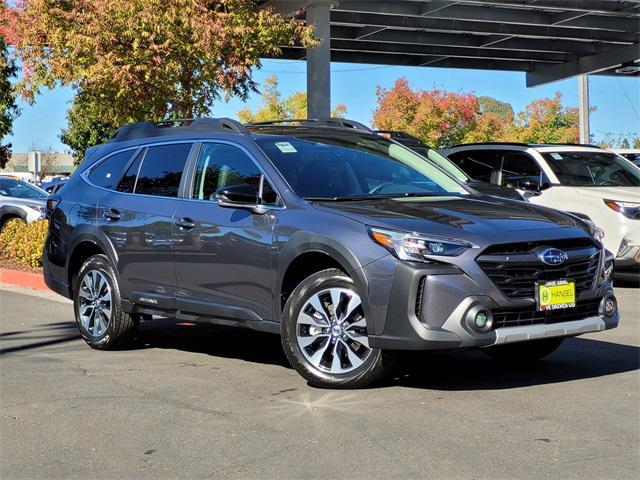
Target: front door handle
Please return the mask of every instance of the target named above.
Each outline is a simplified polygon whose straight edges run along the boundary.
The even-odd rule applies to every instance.
[[[108,209],[103,213],[103,217],[108,220],[111,221],[117,221],[121,219],[121,215],[119,211],[115,209],[111,208],[109,209]]]
[[[175,223],[177,226],[184,230],[192,230],[195,226],[195,222],[191,219],[187,217],[183,217],[176,220]]]

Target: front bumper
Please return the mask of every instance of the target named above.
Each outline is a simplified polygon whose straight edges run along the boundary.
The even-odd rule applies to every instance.
[[[491,281],[479,275],[473,278],[454,267],[425,268],[404,262],[397,262],[384,319],[379,316],[383,313],[374,305],[370,312],[374,315],[373,334],[369,332],[369,342],[372,347],[393,350],[422,350],[476,348],[555,337],[566,337],[601,331],[616,327],[619,321],[618,309],[606,316],[603,310],[603,298],[614,297],[610,283],[603,283],[577,296],[577,305],[595,305],[595,310],[572,310],[566,321],[556,319],[516,322],[484,331],[475,330],[469,320],[481,309],[490,313],[516,309],[529,309],[535,312],[535,302],[531,299],[511,299],[504,296]],[[365,268],[377,269],[373,279],[381,279],[380,266],[371,265]],[[373,292],[370,284],[370,299]],[[379,293],[373,298],[380,299]]]

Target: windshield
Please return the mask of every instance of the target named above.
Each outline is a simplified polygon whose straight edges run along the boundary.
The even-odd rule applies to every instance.
[[[574,151],[570,152],[554,152],[542,154],[562,185],[587,187],[608,186],[622,187],[629,186],[640,186],[640,170],[614,153],[590,151]]]
[[[321,133],[313,132],[292,136],[282,136],[256,139],[258,144],[285,178],[296,194],[304,198],[330,199],[373,198],[383,196],[424,196],[468,193],[451,177],[410,150],[386,139],[354,133]]]
[[[426,149],[426,154],[419,151],[422,155],[427,157],[430,160],[434,162],[442,168],[462,182],[467,182],[471,179],[449,159],[440,153],[438,151],[428,147],[421,147],[422,149]]]
[[[0,178],[0,196],[23,198],[47,198],[47,193],[36,187],[26,182],[19,180],[8,178]]]

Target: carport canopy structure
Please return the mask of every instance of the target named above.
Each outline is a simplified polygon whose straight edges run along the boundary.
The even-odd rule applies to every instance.
[[[316,48],[284,47],[282,58],[307,61],[308,118],[328,117],[330,112],[330,61],[336,62],[515,71],[526,72],[526,86],[535,86],[575,76],[598,74],[628,76],[640,76],[640,1],[592,0],[522,0],[488,1],[399,0],[387,1],[355,0],[257,0],[261,6],[271,6],[285,15],[306,19],[307,23],[315,25],[316,36],[322,41]]]

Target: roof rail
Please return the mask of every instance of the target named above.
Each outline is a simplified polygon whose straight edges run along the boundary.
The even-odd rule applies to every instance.
[[[297,126],[318,126],[353,129],[370,133],[373,131],[370,128],[359,122],[347,119],[335,117],[329,118],[303,119],[287,119],[256,122],[247,123],[245,126],[259,127],[268,126],[288,125]]]
[[[125,125],[116,130],[108,141],[109,143],[130,140],[138,138],[158,136],[198,133],[210,133],[223,132],[248,133],[248,131],[242,124],[235,120],[228,118],[183,118],[181,119],[165,120],[158,122],[140,122]]]
[[[566,143],[557,143],[553,142],[555,143],[540,143],[530,144],[531,147],[536,147],[559,146],[577,146],[602,149],[602,148],[596,145],[584,143],[574,143],[570,142]]]
[[[519,142],[473,142],[467,143],[457,144],[446,148],[450,149],[459,147],[470,146],[494,145],[510,145],[517,146],[530,147],[530,144]]]

